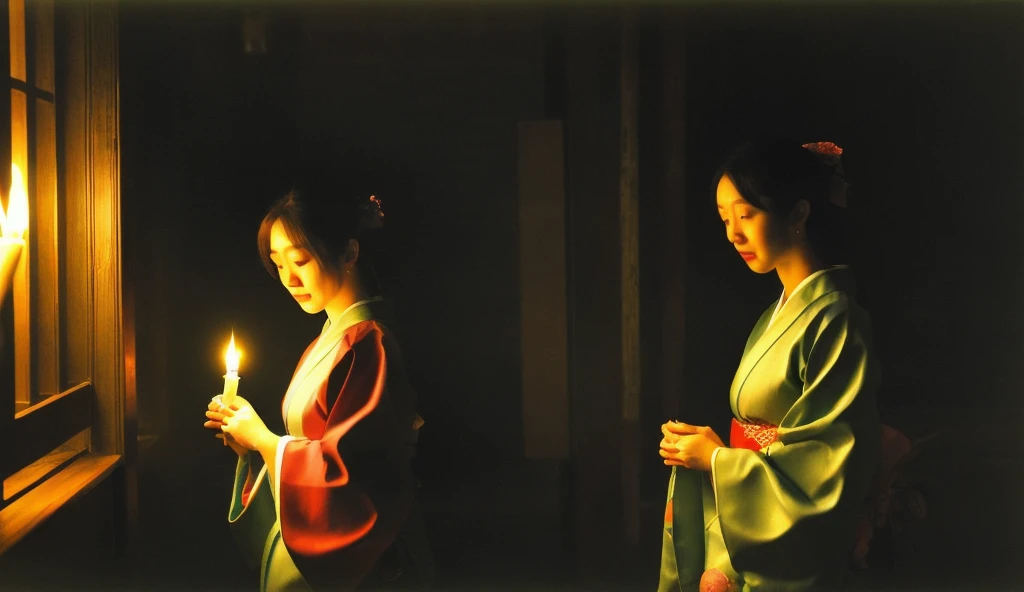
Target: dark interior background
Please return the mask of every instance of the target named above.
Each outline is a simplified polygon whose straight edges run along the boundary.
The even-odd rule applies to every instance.
[[[223,589],[256,585],[238,560],[224,522],[233,458],[202,426],[204,405],[222,384],[224,346],[232,329],[244,351],[240,391],[257,406],[272,429],[280,429],[279,403],[297,359],[323,321],[303,314],[262,267],[256,253],[256,230],[267,205],[285,191],[292,166],[313,159],[333,168],[346,189],[383,196],[392,251],[382,270],[398,308],[402,341],[425,419],[418,463],[433,529],[441,584],[487,590],[494,581],[536,583],[574,578],[558,547],[558,525],[520,526],[533,498],[550,499],[549,481],[530,481],[524,470],[520,381],[517,122],[561,115],[587,128],[570,106],[581,102],[614,112],[618,107],[618,29],[615,10],[571,4],[231,4],[126,2],[121,9],[122,198],[137,215],[124,227],[136,266],[139,430],[148,436],[140,478],[144,538],[152,553],[145,586]],[[1021,417],[1022,302],[1020,224],[1024,209],[1022,86],[1022,3],[837,3],[831,7],[775,2],[641,6],[640,155],[645,436],[651,452],[642,469],[644,507],[661,504],[667,473],[656,456],[658,403],[660,277],[658,186],[663,173],[661,44],[667,35],[684,36],[685,216],[686,287],[685,368],[680,407],[687,420],[724,430],[729,418],[727,391],[747,333],[780,288],[774,276],[753,276],[731,250],[710,204],[710,175],[734,144],[763,132],[782,132],[807,141],[830,140],[840,144],[854,188],[850,212],[859,225],[854,262],[864,304],[872,316],[885,378],[881,401],[886,418],[911,434],[952,426],[941,446],[939,488],[930,521],[944,539],[908,558],[902,581],[960,586],[983,564],[991,581],[1021,582],[1011,570],[1021,521],[1009,494],[1021,469],[1019,439],[1008,436]],[[577,26],[595,38],[588,95],[564,81],[576,65],[557,58]],[[656,514],[642,533],[650,555],[628,569],[641,589],[656,581],[660,535]],[[245,52],[242,25],[246,13],[267,18],[266,54]],[[568,173],[572,184],[616,173],[578,160]],[[617,129],[594,126],[596,142],[617,150]],[[592,253],[615,253],[618,236],[611,231]],[[601,286],[573,285],[579,298]]]

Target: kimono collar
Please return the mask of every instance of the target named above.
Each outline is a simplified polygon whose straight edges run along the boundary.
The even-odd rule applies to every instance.
[[[357,302],[350,306],[340,315],[337,322],[333,324],[327,320],[320,336],[308,354],[309,358],[301,364],[300,370],[293,379],[298,378],[298,382],[302,382],[310,372],[332,352],[348,328],[364,321],[377,319],[381,318],[383,311],[379,309],[386,305],[381,297],[376,297]]]
[[[812,273],[802,280],[788,297],[784,299],[785,295],[785,291],[783,291],[783,295],[779,299],[777,305],[769,323],[770,326],[783,308],[787,305],[794,295],[798,293],[805,286],[819,276],[831,270],[827,268]],[[838,268],[830,268],[834,270]]]
[[[300,423],[293,424],[290,410],[294,404],[305,406],[305,399],[296,403],[292,400],[301,392],[301,385],[322,362],[337,351],[337,347],[347,329],[359,323],[369,320],[377,320],[386,316],[387,304],[379,296],[354,303],[339,315],[338,322],[332,324],[328,318],[321,334],[301,361],[293,376],[282,404],[287,434],[301,433],[301,418],[296,421]]]
[[[377,302],[382,302],[383,298],[378,296],[358,301],[347,307],[338,317],[338,322],[332,325],[330,318],[327,319],[322,330],[321,335],[323,337],[330,333],[342,331],[360,322],[374,318],[371,308],[365,305]]]
[[[838,291],[854,296],[856,291],[853,275],[847,266],[837,266],[809,276],[801,286],[791,294],[784,306],[770,317],[763,317],[752,333],[757,337],[748,351],[744,355],[739,374],[745,378],[764,355],[795,321],[808,306],[826,294]]]

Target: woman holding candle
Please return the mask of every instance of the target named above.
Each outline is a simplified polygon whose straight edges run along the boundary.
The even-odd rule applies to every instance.
[[[874,399],[880,373],[872,345],[868,314],[856,302],[854,279],[843,258],[843,221],[848,187],[842,172],[840,149],[832,143],[804,144],[782,141],[764,141],[746,145],[734,153],[715,176],[713,190],[727,238],[752,271],[763,275],[775,271],[783,287],[781,298],[767,308],[750,334],[729,394],[733,415],[729,446],[710,428],[671,421],[662,426],[661,457],[673,467],[667,504],[659,591],[664,592],[697,588],[703,591],[838,589],[846,570],[859,512],[879,460],[880,426]]]
[[[383,213],[375,196],[350,203],[329,183],[310,182],[288,193],[271,207],[258,230],[259,256],[306,313],[328,316],[322,331],[302,355],[282,403],[286,434],[272,434],[248,401],[239,395],[228,406],[217,396],[208,406],[206,427],[219,430],[239,455],[228,521],[250,563],[261,566],[261,590],[304,590],[405,589],[429,586],[433,564],[415,497],[416,481],[411,468],[417,431],[422,422],[415,412],[416,396],[407,379],[399,347],[388,327],[393,323],[365,250],[369,234],[383,225]]]

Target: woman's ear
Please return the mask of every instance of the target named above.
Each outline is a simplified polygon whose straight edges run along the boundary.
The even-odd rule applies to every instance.
[[[808,201],[803,199],[798,200],[789,216],[791,225],[802,227],[804,226],[810,213],[810,205]]]
[[[355,239],[350,239],[347,247],[342,257],[342,266],[347,269],[356,264],[359,256],[359,242]]]

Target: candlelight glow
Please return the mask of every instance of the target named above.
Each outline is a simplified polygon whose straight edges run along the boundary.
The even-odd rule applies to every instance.
[[[232,332],[230,341],[225,358],[226,362],[227,372],[230,374],[237,374],[241,355],[239,351],[236,349],[234,337]]]
[[[8,201],[7,213],[0,206],[0,232],[4,238],[21,238],[28,227],[28,211],[27,196],[24,181],[19,167],[12,163],[12,177],[10,197]]]

